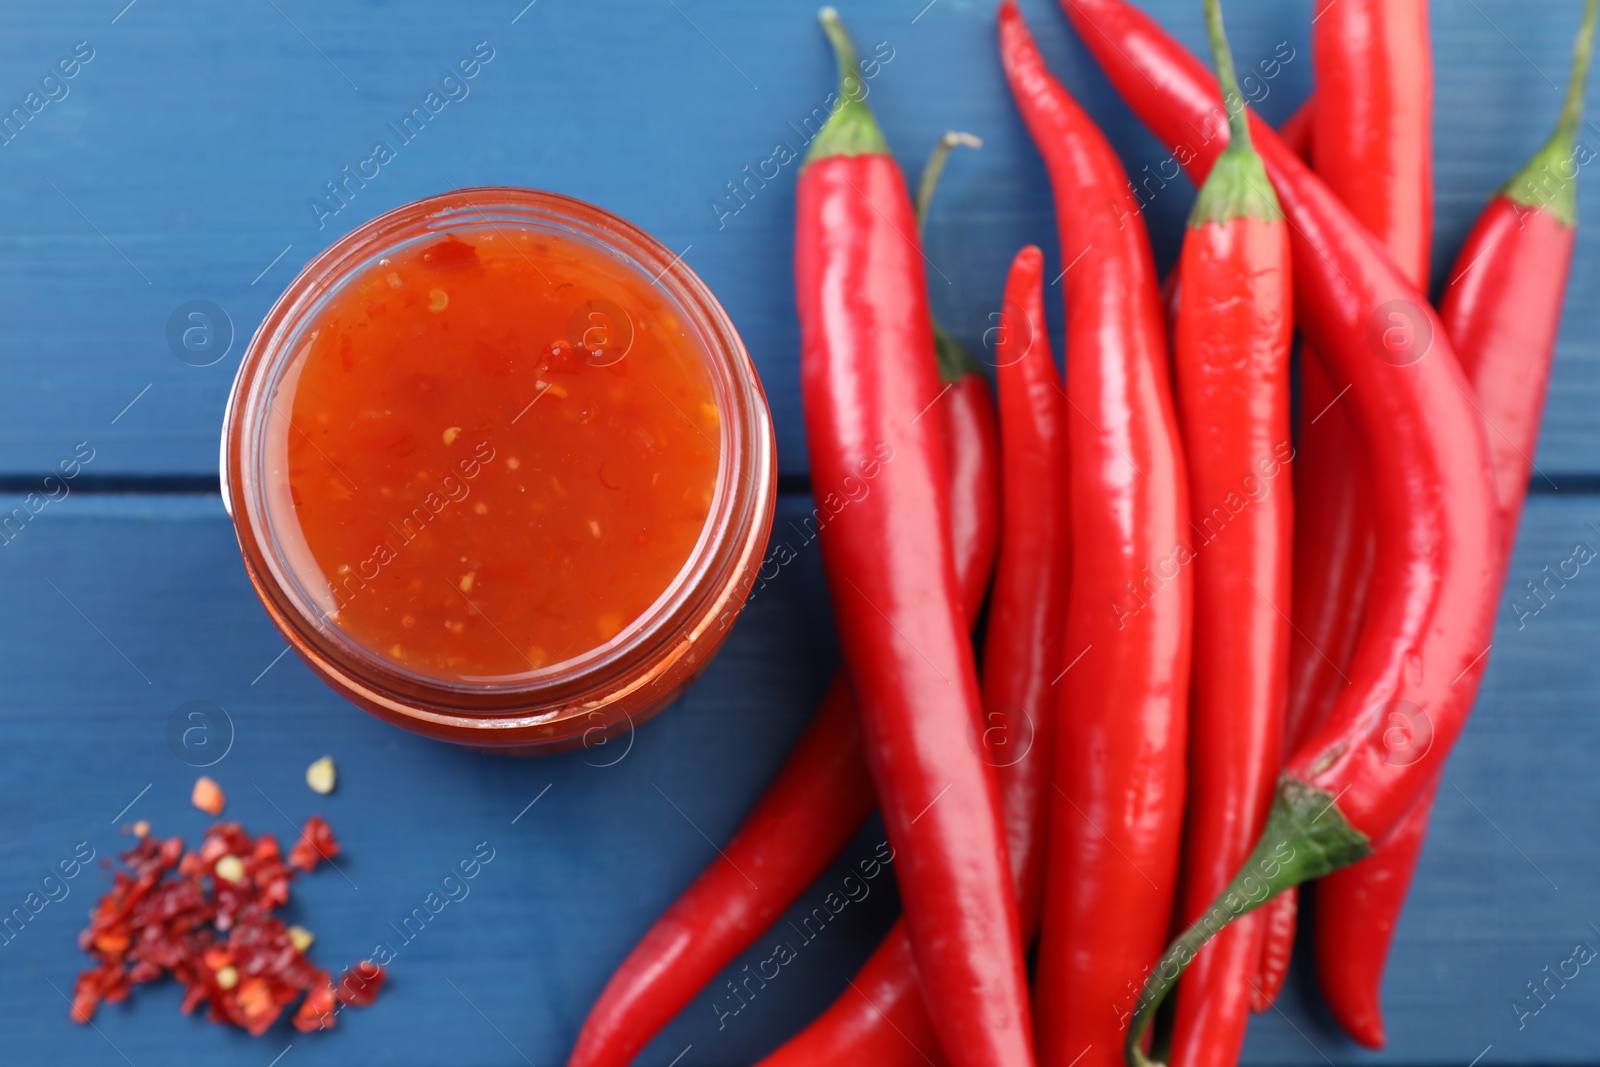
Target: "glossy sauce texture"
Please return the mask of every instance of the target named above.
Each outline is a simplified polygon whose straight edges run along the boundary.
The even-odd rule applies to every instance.
[[[671,586],[700,539],[716,493],[720,424],[706,353],[678,321],[666,299],[623,264],[573,239],[490,226],[462,229],[406,246],[354,275],[325,303],[281,381],[274,404],[279,480],[268,487],[270,521],[302,586],[345,636],[378,658],[427,678],[472,684],[523,676],[594,649],[617,637]]]

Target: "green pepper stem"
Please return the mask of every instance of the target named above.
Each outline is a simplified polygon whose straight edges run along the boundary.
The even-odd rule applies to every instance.
[[[981,148],[983,142],[975,135],[957,131],[948,131],[939,140],[930,154],[922,170],[918,181],[915,206],[919,231],[924,229],[932,200],[951,153],[955,147]]]
[[[861,77],[857,51],[836,10],[829,5],[819,11],[818,17],[835,55],[839,76],[837,92],[829,103],[832,113],[811,144],[805,159],[806,164],[824,158],[872,154],[889,154],[887,144],[866,101],[866,85]]]
[[[1189,219],[1191,227],[1198,228],[1208,223],[1226,224],[1240,218],[1254,218],[1274,222],[1283,218],[1281,205],[1267,175],[1264,163],[1253,147],[1248,108],[1239,88],[1235,67],[1227,39],[1219,0],[1204,0],[1207,28],[1214,54],[1230,131],[1230,143],[1218,158],[1198,195]]]
[[[1207,30],[1223,95],[1224,106],[1229,115],[1230,135],[1230,149],[1248,153],[1253,149],[1246,102],[1240,90],[1231,50],[1226,35],[1221,8],[1220,0],[1203,0]]]
[[[982,366],[970,352],[934,318],[932,324],[935,346],[935,354],[941,381],[947,384],[959,384],[967,375],[982,374]]]
[[[1591,65],[1596,28],[1597,8],[1600,8],[1600,0],[1586,0],[1585,10],[1579,33],[1575,41],[1571,71],[1562,113],[1558,125],[1556,135],[1574,142],[1583,120],[1588,73]]]
[[[1287,776],[1281,779],[1263,831],[1245,865],[1202,916],[1172,943],[1148,976],[1135,1007],[1124,1049],[1128,1067],[1157,1067],[1159,1061],[1145,1054],[1142,1042],[1157,1011],[1195,955],[1223,928],[1291,887],[1354,863],[1371,853],[1371,843],[1338,809],[1335,795]]]
[[[931,203],[951,152],[957,146],[979,149],[983,142],[975,136],[964,132],[950,131],[945,133],[935,145],[922,169],[917,185],[916,198],[916,215],[919,238],[923,230]],[[968,350],[933,317],[932,322],[936,358],[942,382],[956,384],[969,374],[982,373],[981,366]]]
[[[1586,0],[1583,20],[1575,41],[1571,72],[1561,114],[1552,137],[1505,186],[1501,193],[1516,204],[1530,209],[1548,211],[1568,227],[1577,224],[1577,139],[1583,121],[1586,89],[1594,47],[1599,0]]]

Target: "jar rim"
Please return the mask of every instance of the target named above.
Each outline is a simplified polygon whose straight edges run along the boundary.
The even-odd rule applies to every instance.
[[[606,710],[669,669],[709,626],[737,610],[749,583],[730,580],[749,570],[764,547],[775,499],[774,443],[770,415],[753,363],[724,309],[682,257],[624,218],[560,193],[506,186],[461,189],[417,200],[375,217],[334,242],[306,265],[269,310],[244,353],[230,395],[222,432],[220,463],[223,495],[253,584],[277,627],[315,671],[385,718],[516,731],[586,715],[595,730],[614,725]],[[430,677],[396,665],[348,637],[299,586],[299,577],[278,552],[271,517],[262,489],[267,480],[261,433],[283,370],[297,358],[307,324],[314,322],[330,293],[383,255],[420,238],[488,224],[551,232],[588,243],[637,275],[641,283],[660,287],[697,336],[722,416],[716,484],[705,527],[673,581],[649,608],[611,640],[565,661],[500,681],[466,682]]]

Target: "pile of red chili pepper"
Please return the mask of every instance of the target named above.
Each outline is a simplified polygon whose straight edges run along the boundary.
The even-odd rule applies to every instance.
[[[365,1007],[373,1002],[387,977],[381,967],[367,960],[349,969],[337,982],[304,954],[313,939],[303,927],[287,926],[272,913],[289,901],[290,884],[298,871],[309,872],[341,850],[325,820],[315,814],[307,820],[286,859],[274,834],[252,837],[235,822],[219,822],[208,828],[199,849],[187,852],[181,837],[157,838],[144,832],[122,856],[123,863],[78,941],[97,964],[78,977],[70,1009],[74,1022],[89,1023],[100,1003],[126,1000],[133,986],[170,975],[184,986],[182,1009],[186,1015],[205,1003],[210,1019],[262,1035],[298,999],[291,1025],[303,1032],[332,1028],[341,1006]]]
[[[891,845],[905,916],[829,1009],[764,1063],[992,1067],[1236,1063],[1250,1013],[1270,1007],[1290,962],[1297,886],[1315,880],[1317,971],[1333,1017],[1361,1043],[1383,1044],[1380,978],[1446,758],[1466,722],[1490,651],[1493,615],[1526,493],[1575,240],[1577,139],[1599,0],[1585,0],[1566,104],[1553,137],[1483,210],[1435,307],[1426,294],[1432,226],[1432,79],[1426,0],[1319,0],[1312,28],[1317,95],[1279,134],[1250,114],[1240,92],[1217,0],[1200,0],[1217,75],[1127,0],[1060,0],[1063,11],[1119,92],[1200,186],[1179,262],[1162,295],[1137,194],[1104,135],[1046,66],[1013,0],[998,10],[1000,65],[1055,192],[1065,307],[1065,377],[1052,356],[1044,309],[1044,255],[1028,246],[1012,262],[994,348],[999,414],[980,366],[929,315],[921,223],[954,135],[934,154],[914,200],[866,101],[862,64],[833,9],[820,15],[841,75],[798,179],[795,276],[811,478],[818,496],[865,475],[874,486],[819,533],[845,663],[814,721],[739,832],[619,966],[582,1027],[570,1067],[621,1067],[823,873],[876,805]]]

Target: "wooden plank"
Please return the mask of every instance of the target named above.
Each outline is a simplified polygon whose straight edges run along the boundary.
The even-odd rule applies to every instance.
[[[207,821],[186,802],[203,749],[169,745],[169,720],[183,703],[206,700],[227,712],[233,744],[208,772],[229,792],[228,817],[285,835],[314,810],[328,817],[346,847],[340,865],[297,882],[293,918],[317,932],[316,959],[337,968],[387,941],[397,948],[391,984],[375,1008],[346,1015],[332,1034],[296,1035],[282,1025],[258,1042],[178,1014],[175,988],[147,988],[97,1017],[101,1033],[69,1024],[63,998],[81,961],[73,939],[101,886],[98,869],[80,876],[0,949],[0,1026],[11,1062],[158,1063],[184,1060],[261,1066],[292,1042],[294,1064],[376,1062],[396,1064],[560,1062],[593,996],[637,937],[727,839],[803,725],[836,659],[815,546],[790,538],[799,555],[752,603],[722,655],[680,704],[614,747],[529,760],[486,756],[442,746],[387,727],[346,705],[284,650],[244,577],[217,498],[79,496],[48,507],[0,556],[0,676],[7,679],[0,758],[0,913],[22,905],[52,865],[85,840],[103,857],[122,845],[116,823],[148,818],[158,832],[197,836]],[[1521,630],[1509,597],[1478,714],[1453,760],[1387,988],[1392,1048],[1375,1063],[1461,1066],[1492,1044],[1482,1063],[1600,1063],[1592,1029],[1600,982],[1575,979],[1519,1032],[1510,1004],[1582,940],[1600,947],[1600,867],[1582,832],[1600,805],[1600,780],[1590,772],[1600,728],[1589,707],[1600,680],[1600,570],[1573,564]],[[808,943],[782,925],[726,973],[731,980],[772,953],[774,937],[797,942],[798,958],[719,1029],[722,983],[696,1001],[639,1062],[655,1067],[748,1064],[823,1008],[867,953],[895,911],[893,888],[883,878]],[[1256,1020],[1246,1060],[1253,1065],[1348,1061],[1353,1048],[1330,1030],[1301,972],[1278,1012]],[[1517,583],[1561,568],[1580,540],[1599,553],[1600,497],[1561,497],[1535,500],[1515,569]],[[485,840],[495,855],[469,888],[407,943],[394,930],[449,869]],[[303,786],[304,767],[326,752],[340,767],[339,791],[324,800]],[[791,917],[797,922],[843,879],[842,866],[823,879]],[[869,856],[882,837],[872,825],[847,849],[846,863]],[[808,502],[788,497],[779,520],[801,517]]]
[[[1,1030],[12,1058],[121,1062],[111,1043],[137,1065],[193,1056],[211,1062],[265,1063],[293,1040],[295,1062],[521,1063],[495,1026],[536,1063],[550,1063],[565,1046],[603,973],[663,901],[714,856],[809,715],[832,658],[814,548],[806,552],[759,598],[706,678],[662,719],[602,748],[533,760],[486,756],[443,746],[391,729],[344,703],[289,655],[250,592],[217,499],[79,498],[51,506],[0,554],[0,584],[13,608],[0,623],[0,663],[13,688],[0,708],[6,730],[0,789],[0,883],[9,912],[79,840],[108,856],[124,842],[114,824],[146,817],[159,832],[196,837],[208,820],[186,802],[197,769],[173,754],[167,725],[178,706],[200,699],[226,709],[233,745],[208,772],[229,792],[228,817],[284,835],[313,810],[324,812],[343,841],[342,876],[326,870],[297,883],[293,916],[317,932],[316,957],[337,968],[390,941],[398,953],[384,1010],[343,1017],[339,1030],[314,1040],[280,1028],[259,1042],[177,1015],[173,988],[142,990],[132,1007],[105,1009],[97,1020],[107,1039],[69,1024],[55,986],[67,991],[81,960],[72,940],[101,884],[97,869],[69,883],[71,896],[39,913],[0,953]],[[818,973],[848,974],[892,901],[886,890],[810,954],[782,1025],[793,1026],[828,997]],[[470,890],[407,945],[393,929],[483,840],[496,852]],[[340,787],[326,800],[310,793],[301,778],[307,764],[326,752],[339,764]],[[741,1026],[746,1048],[764,1039],[762,1026]],[[212,752],[226,746],[227,729],[218,726]]]
[[[317,5],[297,0],[220,7],[197,0],[109,5],[76,0],[15,11],[0,47],[0,105],[16,105],[82,40],[94,55],[0,150],[0,295],[9,323],[0,358],[0,476],[33,477],[83,439],[98,445],[98,474],[213,474],[219,412],[245,340],[295,271],[333,238],[384,209],[452,187],[495,182],[542,186],[588,198],[640,223],[684,256],[721,297],[756,358],[774,405],[784,472],[805,471],[790,270],[794,163],[751,179],[781,144],[804,151],[807,116],[824,103],[834,77],[809,4],[741,6],[718,0],[456,5]],[[868,84],[891,143],[912,168],[945,128],[980,133],[988,146],[951,166],[926,245],[935,307],[956,334],[981,353],[1010,254],[1025,241],[1044,243],[1057,270],[1045,176],[1008,100],[993,52],[992,4],[950,0],[922,6],[865,0],[846,11],[864,47],[892,56]],[[1437,4],[1440,274],[1486,195],[1518,166],[1552,123],[1577,6],[1480,0]],[[1162,150],[1127,116],[1049,2],[1026,4],[1051,64],[1102,121],[1145,189],[1160,261],[1171,262],[1191,194],[1182,178],[1161,187]],[[1540,466],[1551,473],[1594,472],[1600,436],[1590,415],[1600,397],[1600,304],[1576,299],[1567,320]],[[1268,117],[1281,118],[1308,92],[1307,0],[1235,0],[1228,9],[1237,52],[1246,67],[1294,54],[1253,91]],[[337,215],[321,218],[307,205],[382,140],[482,40],[495,55],[369,182],[349,185]],[[192,299],[222,307],[235,337],[227,355],[208,368],[180,362],[167,342],[169,318]],[[1151,0],[1146,7],[1200,46],[1198,7],[1189,0]],[[1573,291],[1591,292],[1600,274],[1600,236],[1582,238]]]

